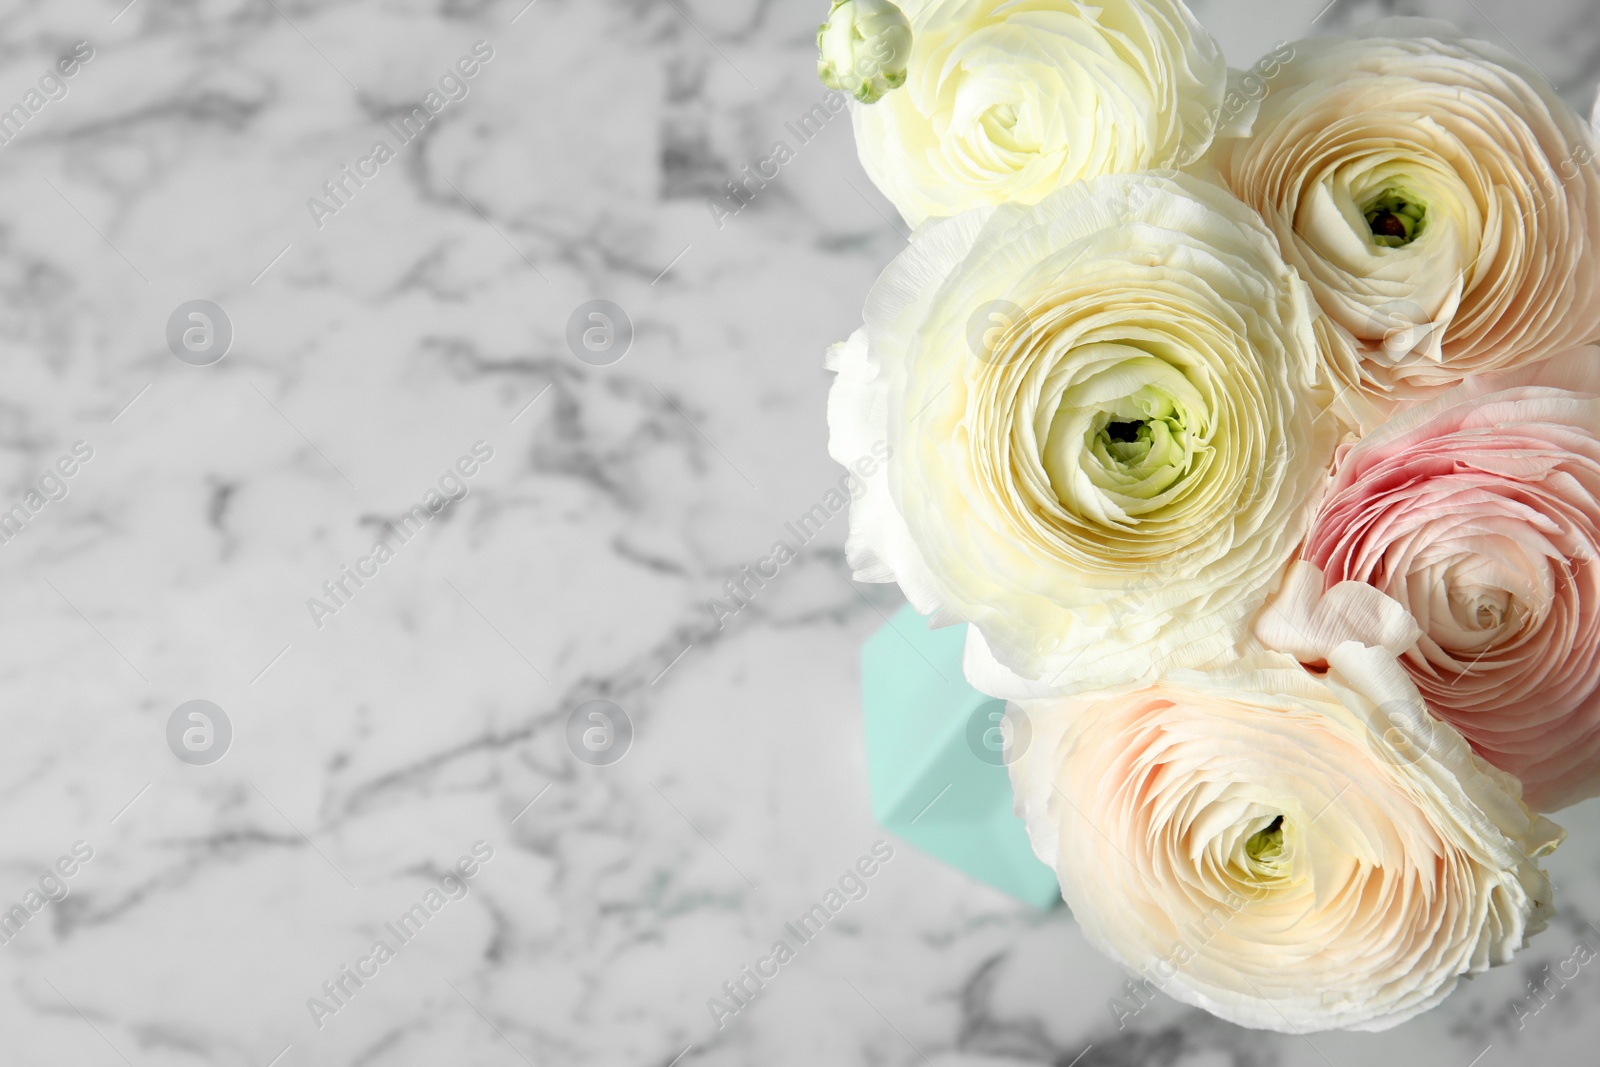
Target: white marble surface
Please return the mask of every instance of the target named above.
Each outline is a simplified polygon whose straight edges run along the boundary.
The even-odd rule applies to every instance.
[[[842,117],[804,146],[783,127],[818,99],[811,40],[822,0],[367,0],[136,0],[15,0],[0,12],[0,107],[19,100],[75,41],[95,54],[0,154],[0,508],[10,507],[79,439],[94,455],[1,551],[0,902],[17,903],[78,840],[94,855],[0,952],[0,1063],[90,1065],[624,1065],[845,1064],[1318,1065],[1582,1062],[1600,1036],[1597,967],[1590,966],[1520,1031],[1509,1006],[1539,966],[1599,941],[1600,805],[1566,813],[1575,839],[1552,861],[1562,914],[1522,964],[1471,983],[1443,1009],[1385,1036],[1250,1034],[1162,1000],[1118,1030],[1107,1007],[1124,975],[1084,944],[1068,915],[1032,913],[903,846],[835,923],[720,1031],[705,1004],[880,837],[869,815],[857,702],[857,650],[899,597],[848,581],[841,518],[720,631],[706,603],[840,477],[825,453],[823,347],[852,329],[871,279],[904,241],[859,168]],[[1600,9],[1590,0],[1459,0],[1459,21],[1513,41],[1586,107],[1600,66]],[[480,439],[495,450],[462,499],[405,546],[319,630],[305,604]],[[305,203],[480,40],[494,48],[469,90],[317,228]],[[461,901],[448,904],[319,1030],[306,1004],[478,840],[494,850]],[[1323,1],[1217,0],[1198,5],[1237,63],[1307,29]],[[224,307],[237,336],[221,363],[190,367],[169,354],[163,330],[174,307],[199,297]],[[597,696],[625,707],[638,733],[625,760],[592,768],[568,753],[567,715]],[[566,348],[568,314],[597,296],[624,306],[638,334],[621,363],[591,368]],[[174,707],[197,697],[224,707],[236,733],[222,761],[199,768],[173,758],[163,732]],[[750,206],[717,228],[705,199],[781,137],[797,154]],[[1333,27],[1382,5],[1341,0],[1317,25]]]

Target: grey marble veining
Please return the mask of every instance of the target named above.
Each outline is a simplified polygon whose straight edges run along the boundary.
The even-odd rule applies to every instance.
[[[1161,999],[1117,1026],[1110,1006],[1127,976],[1086,944],[1068,915],[1030,912],[902,845],[844,912],[720,1030],[706,1004],[883,835],[870,821],[858,711],[858,649],[899,601],[894,590],[849,582],[841,516],[721,627],[707,604],[840,477],[825,453],[823,349],[853,328],[872,278],[904,244],[903,228],[858,167],[843,115],[804,138],[790,128],[821,96],[811,51],[821,0],[466,0],[323,3],[288,0],[19,0],[0,13],[0,106],[20,100],[78,40],[93,52],[0,154],[0,509],[22,500],[77,442],[92,453],[0,552],[0,683],[7,725],[0,753],[0,903],[63,890],[0,949],[0,1063],[172,1065],[994,1064],[1356,1067],[1377,1057],[1432,1067],[1583,1061],[1599,1035],[1596,966],[1585,966],[1520,1030],[1511,1004],[1600,930],[1600,805],[1564,813],[1573,838],[1553,860],[1561,919],[1518,964],[1472,982],[1440,1010],[1384,1036],[1251,1034]],[[1600,10],[1591,1],[1338,2],[1315,29],[1390,10],[1443,14],[1513,44],[1587,109],[1600,70]],[[1195,5],[1238,64],[1310,27],[1322,1],[1213,0]],[[573,309],[600,297],[624,307],[635,331],[627,357],[606,367],[579,362],[566,342]],[[568,751],[568,716],[595,698],[624,707],[636,732],[626,759],[591,767]],[[167,351],[168,317],[195,298],[222,306],[235,335],[222,362],[190,367]],[[175,760],[165,734],[174,707],[213,700],[232,722],[232,747],[209,767]],[[467,490],[379,564],[359,562],[428,492]],[[737,214],[707,206],[781,140],[792,156]],[[430,89],[453,99],[409,141],[394,131]],[[442,905],[404,940],[388,929],[432,892]],[[323,586],[369,564],[377,571],[334,602]]]

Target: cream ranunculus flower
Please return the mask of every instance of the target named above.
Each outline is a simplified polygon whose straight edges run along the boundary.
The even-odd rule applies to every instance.
[[[1534,859],[1555,848],[1564,832],[1521,804],[1515,779],[1479,760],[1451,728],[1428,719],[1422,700],[1390,650],[1347,642],[1327,653],[1330,671],[1319,678],[1288,657],[1267,651],[1216,672],[1177,671],[1156,685],[1128,693],[1027,706],[1034,742],[1011,770],[1035,852],[1057,871],[1066,902],[1091,941],[1172,997],[1245,1026],[1300,1033],[1329,1029],[1385,1030],[1441,1002],[1464,976],[1507,962],[1552,915],[1552,886]]]
[[[903,5],[913,25],[906,84],[870,106],[851,104],[858,150],[865,171],[910,224],[1004,201],[1033,203],[1066,183],[1105,174],[1180,164],[1201,154],[1209,143],[1228,74],[1217,46],[1180,0],[925,0]]]
[[[1349,416],[1369,430],[1402,402],[1442,392],[1470,374],[1524,365],[1600,337],[1600,148],[1594,131],[1534,69],[1497,47],[1462,38],[1447,25],[1416,20],[1390,20],[1359,36],[1295,41],[1292,57],[1270,81],[1249,134],[1242,138],[1219,137],[1211,152],[1220,174],[1237,195],[1266,216],[1289,260],[1304,275],[1337,334],[1334,366]]]
[[[973,684],[1001,696],[1075,692],[1150,678],[1159,665],[1206,666],[1248,640],[1248,622],[1300,543],[1325,483],[1338,432],[1329,391],[1316,383],[1319,356],[1308,295],[1252,212],[1220,188],[1191,179],[1130,174],[1074,184],[1033,206],[1005,205],[927,224],[882,275],[867,300],[864,327],[828,355],[838,375],[829,403],[830,453],[846,465],[886,442],[893,454],[853,503],[847,554],[859,581],[897,581],[917,609],[941,622],[970,621],[967,671]]]

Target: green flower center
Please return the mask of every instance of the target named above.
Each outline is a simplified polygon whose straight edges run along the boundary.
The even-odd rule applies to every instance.
[[[1120,443],[1130,443],[1139,440],[1140,432],[1145,432],[1148,437],[1143,420],[1134,421],[1113,421],[1107,424],[1105,432],[1110,441]]]
[[[1252,862],[1269,866],[1283,854],[1283,818],[1280,814],[1267,827],[1252,835],[1246,843],[1246,853]]]
[[[1420,236],[1425,227],[1427,213],[1425,206],[1417,202],[1414,197],[1402,190],[1391,188],[1383,191],[1362,210],[1374,242],[1383,247],[1400,247],[1410,243]]]
[[[1078,365],[1075,381],[1060,373],[1041,397],[1035,424],[1042,431],[1042,465],[1059,502],[1080,521],[1120,527],[1158,516],[1200,483],[1195,476],[1210,466],[1211,417],[1206,397],[1174,363],[1123,342],[1095,342],[1073,350]]]
[[[1010,103],[997,103],[984,110],[980,120],[985,136],[994,145],[1006,151],[1026,153],[1036,151],[1039,147],[1024,129],[1019,129],[1020,116],[1016,107]]]
[[[1101,466],[1125,489],[1131,481],[1141,482],[1148,493],[1161,493],[1183,478],[1189,469],[1187,414],[1164,397],[1145,392],[1135,398],[1148,417],[1142,418],[1125,411],[1103,412],[1091,442],[1091,453],[1098,457]]]

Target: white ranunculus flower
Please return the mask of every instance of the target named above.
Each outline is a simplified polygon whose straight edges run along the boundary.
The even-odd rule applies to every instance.
[[[1564,832],[1522,805],[1517,780],[1479,760],[1453,728],[1429,719],[1421,698],[1390,650],[1347,642],[1328,652],[1329,672],[1319,678],[1285,655],[1265,651],[1216,672],[1176,671],[1154,686],[1112,695],[1027,706],[1034,741],[1011,771],[1036,854],[1057,871],[1065,900],[1088,937],[1158,990],[1238,1024],[1294,1033],[1331,1029],[1385,1030],[1441,1002],[1463,977],[1507,962],[1553,914],[1551,883],[1534,860],[1559,845]]]
[[[1033,203],[1067,183],[1106,174],[1181,164],[1199,156],[1209,143],[1228,77],[1225,64],[1215,43],[1180,0],[928,0],[904,5],[912,23],[912,44],[905,85],[870,106],[852,105],[858,152],[867,173],[911,225],[1002,201]]]
[[[1289,260],[1309,282],[1336,335],[1333,366],[1348,416],[1370,430],[1402,403],[1443,392],[1469,375],[1529,364],[1600,337],[1600,148],[1594,129],[1528,64],[1495,46],[1463,38],[1449,26],[1418,20],[1390,20],[1355,36],[1298,41],[1273,79],[1246,136],[1217,138],[1211,155],[1223,180],[1268,220]]]
[[[1125,174],[1074,184],[1032,206],[1004,205],[926,224],[879,279],[865,307],[865,327],[831,351],[830,454],[845,464],[885,441],[894,457],[869,479],[852,509],[847,554],[859,581],[897,581],[917,609],[941,622],[972,621],[967,672],[974,685],[1003,696],[1075,692],[1147,679],[1160,665],[1205,666],[1249,641],[1248,624],[1301,541],[1326,480],[1338,433],[1329,391],[1316,380],[1320,359],[1309,297],[1253,213],[1218,187],[1185,177]]]

